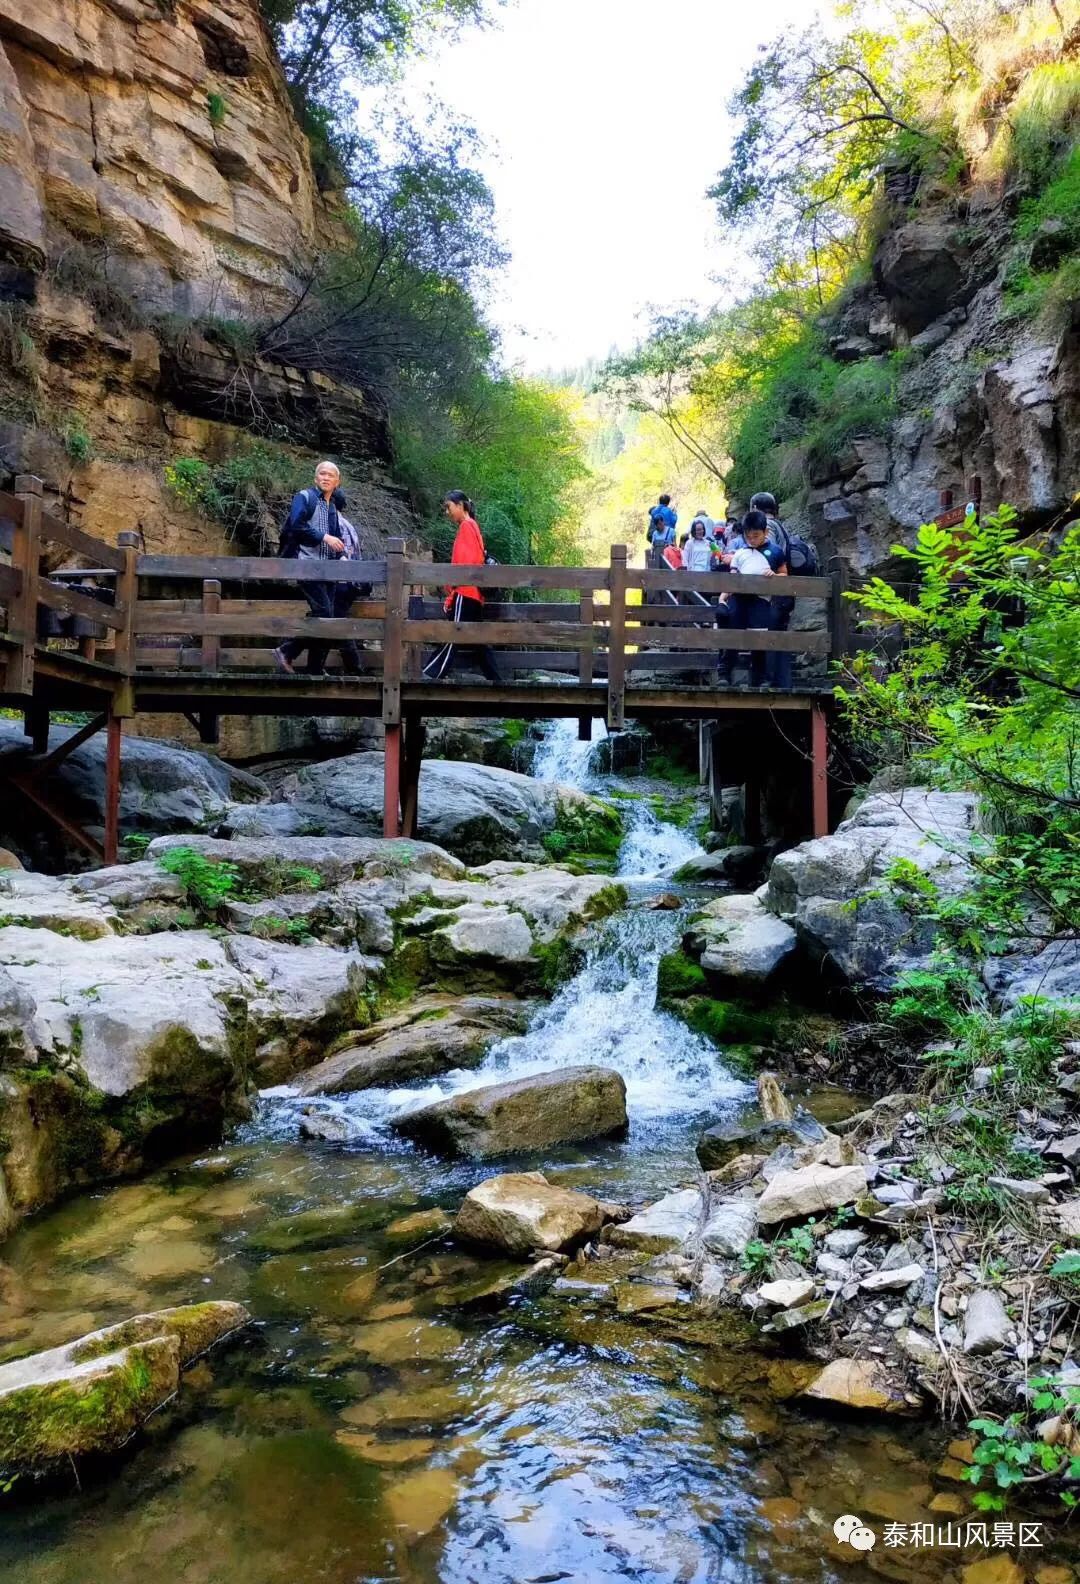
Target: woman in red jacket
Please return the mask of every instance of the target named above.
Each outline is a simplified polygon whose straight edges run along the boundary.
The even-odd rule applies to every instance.
[[[451,558],[451,565],[484,566],[486,559],[485,546],[472,503],[461,490],[452,490],[444,497],[444,511],[456,528]],[[501,678],[493,652],[488,646],[466,645],[451,642],[443,646],[425,665],[423,673],[426,680],[440,680],[458,659],[475,658],[488,680],[500,682]],[[483,598],[479,588],[471,583],[448,587],[444,608],[455,623],[474,622],[483,620]]]

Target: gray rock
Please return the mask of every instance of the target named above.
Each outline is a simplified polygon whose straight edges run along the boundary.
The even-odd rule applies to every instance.
[[[717,1170],[739,1155],[770,1153],[782,1145],[798,1146],[824,1137],[824,1130],[809,1113],[800,1108],[790,1120],[762,1120],[756,1108],[745,1114],[713,1125],[704,1132],[698,1142],[696,1149],[699,1162],[705,1170]]]
[[[970,793],[939,793],[918,788],[869,796],[832,836],[818,838],[776,856],[763,896],[766,908],[792,926],[812,956],[830,963],[849,984],[891,990],[903,972],[928,965],[935,944],[936,926],[916,920],[887,894],[885,875],[895,861],[902,858],[930,877],[946,897],[961,892],[971,880],[967,859],[973,841],[978,799]]]
[[[834,1255],[849,1260],[868,1239],[868,1233],[857,1229],[839,1229],[826,1235],[823,1241],[825,1249]]]
[[[560,818],[588,818],[610,831],[619,822],[606,807],[577,790],[488,765],[428,759],[422,766],[419,791],[420,836],[475,864],[495,858],[542,858],[541,838],[555,829]],[[305,767],[297,774],[295,796],[307,819],[347,817],[355,834],[377,834],[382,830],[383,754],[369,752],[350,755]]]
[[[908,1326],[901,1326],[896,1333],[897,1345],[903,1353],[921,1368],[938,1368],[942,1363],[942,1357],[934,1339],[925,1332]]]
[[[728,847],[720,847],[692,859],[677,871],[675,878],[681,881],[703,881],[722,880],[738,885],[756,885],[761,879],[765,862],[764,849],[755,846],[740,845]]]
[[[1033,996],[1080,1006],[1080,940],[1053,941],[1036,953],[1020,952],[1006,956],[988,959],[983,968],[983,979],[994,995],[1007,1007],[1015,1006],[1024,998]]]
[[[783,1220],[818,1215],[846,1204],[853,1203],[867,1192],[865,1169],[860,1164],[837,1168],[816,1165],[778,1174],[767,1186],[758,1204],[759,1221],[764,1225],[772,1225]]]
[[[688,937],[694,949],[701,949],[700,965],[718,989],[727,986],[750,988],[763,986],[794,953],[797,942],[795,930],[767,912],[756,895],[722,897],[712,903],[693,921]]]
[[[864,1292],[901,1291],[915,1282],[921,1282],[925,1274],[924,1266],[913,1264],[891,1269],[883,1269],[862,1278],[859,1285]]]
[[[481,997],[454,998],[434,995],[418,997],[405,1009],[356,1034],[355,1041],[293,1079],[292,1087],[302,1095],[342,1093],[374,1087],[397,1086],[434,1077],[456,1069],[478,1067],[492,1045],[512,1032],[522,1032],[527,1024],[528,1006],[511,998]]]
[[[1003,1303],[997,1293],[988,1289],[977,1289],[969,1297],[964,1319],[963,1336],[963,1351],[967,1354],[981,1355],[997,1351],[1006,1345],[1011,1324]]]
[[[121,751],[120,825],[122,832],[164,833],[202,828],[223,815],[233,802],[264,801],[269,795],[267,786],[257,778],[229,766],[216,757],[158,739],[124,735]],[[58,765],[53,773],[54,795],[74,820],[99,834],[104,828],[105,782],[105,733],[91,737]],[[0,720],[0,761],[7,775],[29,752],[29,745],[17,723]],[[78,728],[53,726],[48,743],[51,749],[68,740]]]
[[[299,1126],[300,1138],[316,1141],[335,1143],[345,1142],[350,1136],[350,1129],[347,1119],[338,1113],[323,1110],[309,1109],[302,1115]]]
[[[702,1217],[702,1196],[697,1189],[684,1189],[668,1195],[634,1216],[622,1225],[610,1229],[605,1236],[613,1246],[657,1252],[682,1249],[696,1240]]]
[[[565,1068],[502,1084],[473,1089],[395,1118],[390,1125],[395,1132],[440,1154],[480,1159],[547,1148],[556,1144],[625,1133],[627,1123],[625,1082],[616,1071],[597,1067]]]
[[[1040,1181],[1015,1179],[1003,1176],[991,1176],[987,1180],[989,1186],[1007,1193],[1012,1197],[1033,1204],[1049,1203],[1051,1197],[1050,1188]]]
[[[702,1244],[710,1253],[731,1258],[741,1255],[755,1234],[757,1227],[757,1207],[752,1198],[731,1198],[712,1205],[701,1235]]]

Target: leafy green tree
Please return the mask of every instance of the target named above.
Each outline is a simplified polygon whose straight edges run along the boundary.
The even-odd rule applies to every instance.
[[[444,492],[461,487],[474,499],[489,551],[505,564],[581,564],[579,529],[588,475],[568,396],[537,381],[480,372],[437,420],[429,409],[405,409],[394,428],[401,472],[429,519],[433,545],[440,553],[449,554],[450,538],[439,508]]]
[[[888,626],[903,640],[899,657],[889,663],[869,650],[851,662],[840,694],[861,749],[877,761],[908,759],[939,785],[975,787],[983,797],[989,830],[1003,833],[976,856],[976,884],[971,896],[937,906],[929,894],[918,899],[924,914],[938,917],[969,950],[983,950],[1010,937],[1077,937],[1080,933],[1080,527],[1072,526],[1060,542],[1018,539],[1015,513],[1005,506],[978,524],[970,517],[961,534],[924,524],[912,549],[894,545],[893,554],[912,563],[914,588],[909,592],[875,579],[855,599],[873,624]]]

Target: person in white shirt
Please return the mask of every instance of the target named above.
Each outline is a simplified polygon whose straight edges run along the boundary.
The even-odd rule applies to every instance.
[[[786,560],[781,550],[770,542],[768,535],[768,521],[762,511],[750,510],[742,522],[743,547],[721,556],[721,562],[742,576],[768,576],[785,575],[787,571]],[[758,594],[734,594],[728,597],[728,620],[731,627],[752,630],[768,630],[770,600]],[[751,651],[750,668],[750,686],[761,686],[765,684],[767,653],[763,651]],[[730,682],[734,661],[734,651],[721,652],[718,668],[723,679]]]

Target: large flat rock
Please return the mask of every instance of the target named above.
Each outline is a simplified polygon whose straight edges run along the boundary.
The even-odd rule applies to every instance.
[[[479,1159],[538,1150],[562,1143],[623,1133],[628,1125],[625,1082],[617,1072],[609,1069],[583,1066],[567,1068],[465,1092],[393,1119],[394,1131],[439,1154]]]
[[[6,1475],[44,1471],[61,1460],[117,1451],[145,1419],[177,1392],[182,1370],[213,1345],[247,1325],[251,1316],[239,1303],[215,1301],[140,1315],[87,1335],[69,1344],[0,1366],[0,1470]]]
[[[464,997],[428,996],[419,998],[404,1010],[378,1022],[350,1043],[296,1078],[292,1085],[300,1095],[337,1094],[379,1086],[395,1086],[435,1077],[455,1069],[477,1067],[493,1044],[508,1034],[524,1032],[530,1006],[512,997]]]
[[[617,828],[618,820],[607,807],[573,787],[535,780],[514,771],[462,761],[424,760],[419,783],[419,835],[474,865],[494,859],[543,858],[543,838],[567,821]],[[362,752],[303,767],[291,780],[283,798],[259,808],[233,810],[229,816],[230,829],[255,835],[276,834],[290,827],[289,806],[295,814],[295,826],[317,824],[332,832],[376,835],[382,828],[384,761],[382,752]]]

